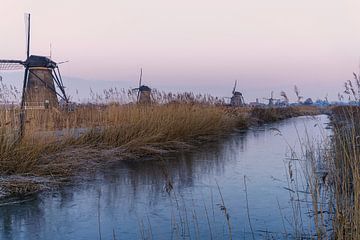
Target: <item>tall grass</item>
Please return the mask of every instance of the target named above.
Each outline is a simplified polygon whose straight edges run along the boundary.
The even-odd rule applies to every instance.
[[[296,239],[312,238],[323,239],[331,239],[331,233],[332,227],[329,223],[333,217],[333,206],[334,208],[333,193],[329,181],[328,175],[332,168],[331,161],[331,140],[322,127],[318,125],[322,134],[316,138],[309,137],[310,133],[305,131],[305,138],[299,138],[299,149],[294,149],[289,144],[290,150],[290,154],[286,162],[287,181],[288,185],[287,190],[289,191],[291,210],[292,208],[291,222],[295,235]]]
[[[24,139],[19,143],[10,140],[10,136],[5,130],[1,136],[1,155],[2,162],[14,162],[7,160],[13,151],[27,150],[27,146],[31,145],[33,149],[40,148],[39,153],[43,150],[50,151],[58,151],[63,148],[78,146],[109,147],[120,147],[125,148],[130,151],[160,151],[159,149],[166,148],[170,149],[176,145],[187,142],[204,140],[208,137],[228,131],[240,123],[243,119],[236,119],[221,108],[210,106],[203,106],[183,104],[173,104],[161,106],[143,106],[133,105],[129,106],[115,105],[109,105],[101,108],[95,107],[79,108],[74,112],[62,115],[60,114],[50,114],[50,112],[42,112],[45,114],[34,114],[34,125],[27,125],[27,133]],[[43,132],[39,130],[55,130],[54,125],[63,131]],[[0,172],[8,172],[8,168],[3,166],[0,170]],[[23,171],[12,170],[13,173],[23,172]],[[83,132],[79,132],[79,128],[84,128]]]
[[[143,158],[153,157],[181,149],[186,149],[225,133],[237,126],[246,124],[245,119],[227,112],[226,108],[217,107],[209,105],[179,104],[155,105],[146,106],[136,105],[124,105],[113,104],[104,106],[93,105],[80,107],[73,112],[61,114],[56,112],[36,110],[27,115],[28,121],[24,138],[20,141],[16,141],[16,132],[12,132],[5,127],[0,129],[0,176],[11,176],[15,175],[45,177],[57,180],[73,175],[82,171],[94,170],[100,165],[105,165],[115,161],[127,159],[132,160]]]
[[[335,235],[337,239],[360,239],[360,155],[360,126],[359,122],[360,114],[360,107],[338,107],[333,110],[334,114],[332,120],[334,127],[333,151],[334,150],[332,161],[333,167],[331,173],[333,184],[336,205],[335,206],[336,212],[333,224]]]
[[[155,92],[153,96],[153,102],[149,105],[142,105],[130,103],[120,103],[121,99],[131,98],[132,92],[109,90],[102,96],[94,94],[93,101],[85,104],[78,104],[72,112],[59,109],[26,109],[25,133],[20,142],[16,137],[19,129],[19,106],[12,104],[7,104],[0,107],[0,175],[19,175],[49,177],[56,180],[60,178],[70,176],[82,170],[96,169],[96,166],[102,165],[118,160],[153,157],[173,151],[192,147],[237,128],[243,129],[255,123],[274,121],[274,117],[280,119],[309,113],[303,109],[295,108],[278,110],[270,109],[231,108],[223,105],[223,100],[207,95],[188,93],[179,94]]]
[[[360,239],[360,126],[359,122],[360,116],[360,107],[336,107],[332,109],[331,122],[333,133],[330,139],[325,138],[323,142],[315,144],[308,139],[301,141],[301,156],[292,156],[293,161],[288,163],[289,188],[292,190],[291,194],[291,198],[299,199],[298,194],[305,192],[305,197],[309,199],[310,204],[309,209],[312,213],[313,224],[315,232],[309,231],[310,234],[314,234],[318,239]],[[300,210],[301,210],[300,203],[293,203],[295,222],[299,222]],[[304,176],[305,182],[301,183],[296,180],[295,174],[300,174]],[[300,228],[304,226],[301,219]]]
[[[353,80],[349,80],[345,82],[345,89],[344,94],[348,95],[348,100],[354,103],[358,106],[336,107],[332,109],[331,122],[333,126],[333,139],[331,148],[329,162],[330,165],[328,177],[334,197],[333,209],[335,210],[332,224],[333,228],[334,238],[339,239],[360,239],[360,121],[360,109],[359,105],[360,97],[360,79],[359,74],[353,73]]]

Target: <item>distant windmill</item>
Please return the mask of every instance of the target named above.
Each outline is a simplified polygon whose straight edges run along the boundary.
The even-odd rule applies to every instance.
[[[230,100],[230,105],[233,106],[243,106],[245,103],[243,96],[241,92],[236,91],[237,81],[236,79],[232,93],[233,95]]]
[[[133,91],[137,91],[137,103],[142,104],[150,104],[151,102],[151,88],[145,85],[142,85],[142,76],[143,72],[141,67],[139,82],[139,84],[138,88],[134,88]]]
[[[60,64],[53,61],[49,58],[44,56],[30,55],[30,14],[25,14],[25,23],[27,35],[26,38],[26,60],[0,60],[0,70],[18,70],[25,69],[22,91],[21,106],[21,113],[20,118],[22,128],[25,116],[25,109],[44,109],[59,106],[58,97],[66,103],[69,101],[67,96],[66,96],[62,79],[58,65]],[[58,90],[57,92],[56,86]]]
[[[263,99],[268,100],[268,105],[270,106],[274,106],[276,101],[280,101],[280,99],[276,99],[273,97],[273,93],[274,93],[272,90],[270,98],[265,98]]]

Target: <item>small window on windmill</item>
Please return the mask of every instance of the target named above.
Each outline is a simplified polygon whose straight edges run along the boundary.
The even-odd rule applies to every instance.
[[[45,100],[44,103],[45,110],[46,109],[48,109],[50,104],[49,100]]]

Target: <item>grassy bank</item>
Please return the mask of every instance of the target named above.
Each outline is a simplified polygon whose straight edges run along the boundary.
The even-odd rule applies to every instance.
[[[173,103],[169,104],[144,106],[131,104],[127,105],[112,104],[104,105],[81,105],[72,112],[63,112],[47,110],[36,110],[28,111],[25,136],[20,142],[16,141],[16,131],[12,130],[18,128],[18,122],[17,117],[1,119],[0,158],[0,175],[2,179],[0,189],[2,196],[22,196],[69,180],[72,176],[91,171],[121,160],[135,160],[152,158],[172,152],[200,146],[202,142],[211,140],[229,132],[236,128],[245,129],[255,124],[270,122],[290,117],[317,113],[314,109],[294,108],[285,108],[281,109],[269,108],[254,109],[246,108],[231,108],[210,104]],[[9,116],[16,116],[17,109],[10,110]]]

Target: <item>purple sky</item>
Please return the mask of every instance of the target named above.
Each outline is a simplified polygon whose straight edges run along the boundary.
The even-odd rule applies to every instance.
[[[294,101],[293,86],[298,85],[303,95],[315,98],[322,98],[328,93],[330,98],[335,100],[338,92],[343,91],[343,81],[352,78],[352,71],[358,71],[360,52],[360,1],[356,0],[270,0],[225,1],[199,0],[166,1],[162,0],[143,1],[135,0],[105,0],[101,1],[79,0],[74,1],[66,0],[59,1],[47,0],[1,0],[0,11],[0,58],[25,58],[25,48],[24,12],[30,12],[32,16],[32,38],[31,47],[33,54],[49,55],[49,43],[53,46],[53,59],[58,61],[71,60],[61,68],[64,76],[73,77],[94,81],[111,81],[119,87],[129,87],[129,81],[136,85],[140,67],[144,68],[144,81],[153,87],[169,90],[191,90],[207,92],[220,96],[230,95],[233,83],[236,78],[239,82],[239,89],[248,101],[267,96],[273,90],[276,94],[285,89]],[[88,88],[84,82],[84,88]]]

